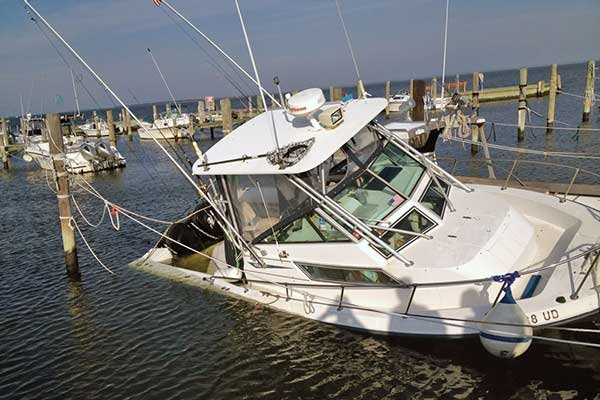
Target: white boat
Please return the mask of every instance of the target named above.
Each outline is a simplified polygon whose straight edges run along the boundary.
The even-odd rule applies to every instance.
[[[564,197],[525,190],[477,185],[465,185],[375,121],[387,104],[385,98],[353,99],[344,104],[325,104],[318,88],[291,96],[289,110],[308,110],[306,117],[280,109],[261,114],[220,140],[194,165],[193,174],[213,182],[215,205],[229,221],[225,244],[213,245],[211,267],[203,273],[174,266],[178,256],[168,244],[150,252],[138,263],[139,267],[189,280],[230,295],[313,320],[376,333],[455,337],[481,334],[484,345],[492,342],[502,349],[494,353],[505,358],[518,355],[531,344],[531,327],[562,324],[597,313],[600,307],[600,275],[597,270],[600,246],[600,199],[589,197]],[[513,326],[485,325],[486,320],[504,310],[505,316],[492,321],[517,324]],[[272,127],[274,123],[280,149],[274,149]],[[192,241],[186,245],[196,248],[200,245]]]
[[[172,110],[161,114],[159,118],[155,120],[153,124],[143,125],[138,131],[139,139],[172,139],[186,137],[190,134],[193,133],[191,128],[190,128],[193,116],[186,113],[180,113],[176,110]]]
[[[82,130],[87,137],[105,137],[109,136],[108,123],[104,120],[99,118],[95,120],[88,121],[84,124],[77,127]]]
[[[109,145],[101,141],[91,142],[83,138],[74,136],[63,137],[65,152],[65,168],[68,173],[88,173],[119,168],[126,166],[126,160],[115,147]],[[29,114],[25,120],[26,130],[24,156],[24,160],[29,162],[34,161],[44,170],[54,170],[50,153],[47,128],[44,119],[40,117],[31,117]]]
[[[401,92],[392,96],[389,100],[389,108],[390,112],[397,112],[408,113],[415,105],[414,100],[406,93]]]

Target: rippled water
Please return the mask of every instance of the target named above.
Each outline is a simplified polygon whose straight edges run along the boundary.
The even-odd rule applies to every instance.
[[[83,278],[81,283],[70,282],[65,275],[55,199],[48,186],[44,171],[14,158],[12,172],[0,171],[0,399],[104,398],[161,399],[198,398],[222,399],[423,398],[600,398],[600,351],[561,344],[535,342],[523,357],[510,361],[498,360],[484,352],[477,339],[461,340],[390,338],[360,334],[282,314],[145,274],[129,268],[127,263],[143,254],[158,238],[129,221],[121,220],[121,230],[116,232],[106,223],[97,229],[83,228],[94,250],[117,274],[109,275],[93,259],[83,243],[79,242],[79,257]],[[162,219],[175,220],[191,203],[195,195],[152,143],[120,141],[119,146],[130,162],[127,169],[86,177],[99,191],[122,206]],[[556,134],[550,139],[555,149],[600,153],[600,134]],[[516,102],[482,105],[482,114],[490,120],[516,121]],[[581,100],[559,97],[557,119],[576,125],[581,117]],[[584,65],[561,67],[564,90],[582,94]],[[101,204],[75,188],[76,197],[93,223],[100,217]],[[512,83],[519,77],[516,71],[486,74],[486,82]],[[527,135],[527,147],[540,149],[548,145],[544,132]],[[470,157],[459,145],[440,143],[439,154]],[[497,130],[497,141],[514,146],[515,129]],[[598,342],[597,334],[560,337]],[[536,74],[547,77],[547,69],[530,70],[531,82]],[[543,111],[545,100],[531,100],[531,106]],[[585,166],[599,172],[598,163],[587,160]],[[583,326],[600,328],[597,318]],[[597,108],[591,126],[599,126]],[[202,140],[203,148],[211,146],[210,140]],[[183,145],[189,155],[193,153],[188,145]],[[371,85],[375,94],[380,86]]]

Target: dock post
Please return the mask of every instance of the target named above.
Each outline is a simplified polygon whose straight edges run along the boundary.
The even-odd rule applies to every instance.
[[[153,120],[155,121],[157,120],[159,116],[157,106],[153,104],[152,106],[153,114]]]
[[[329,86],[329,101],[331,102],[335,101],[334,98],[334,86]]]
[[[132,127],[131,116],[129,112],[125,110],[125,117],[128,140],[131,141],[133,140]]]
[[[262,97],[260,95],[256,97],[257,99],[257,109],[259,113],[262,113],[264,110],[264,106],[262,101]]]
[[[93,111],[93,113],[94,125],[97,131],[96,137],[99,138],[101,137],[101,131],[99,123],[99,118],[97,112],[98,111]]]
[[[106,114],[107,118],[108,131],[109,135],[109,140],[110,146],[115,147],[116,149],[117,144],[115,128],[114,120],[113,115],[113,111],[111,110],[107,110]]]
[[[437,88],[437,78],[435,77],[433,78],[432,79],[430,89],[431,98],[433,103],[433,107],[434,109],[436,108]]]
[[[471,126],[470,124],[471,132],[471,154],[476,155],[479,150],[479,127],[478,123],[479,105],[479,73],[474,71],[472,79],[472,105]]]
[[[547,121],[547,127],[546,134],[551,134],[553,131],[554,122],[555,114],[555,108],[557,89],[557,64],[551,64],[550,89],[548,102]]]
[[[385,84],[385,97],[387,101],[387,103],[385,111],[385,118],[388,119],[390,118],[390,106],[389,104],[391,96],[391,83],[388,79]]]
[[[414,90],[414,81],[412,78],[409,82],[409,96],[412,98],[414,98],[413,94]]]
[[[359,79],[357,82],[357,98],[363,98],[366,91],[365,90],[363,81]]]
[[[595,69],[595,61],[589,60],[587,66],[587,71],[585,91],[584,102],[584,108],[583,112],[582,121],[585,122],[589,121],[590,117],[591,108],[594,91]]]
[[[74,230],[71,226],[72,215],[70,201],[70,191],[68,175],[65,168],[64,145],[60,117],[57,113],[47,114],[47,121],[51,139],[49,142],[50,146],[50,152],[56,179],[57,189],[57,198],[65,261],[68,275],[73,279],[79,280],[81,276],[79,269],[75,236]]]
[[[518,118],[518,142],[522,142],[525,137],[525,128],[527,112],[527,102],[526,98],[527,82],[527,68],[521,68],[519,74],[519,95]]]
[[[206,121],[205,120],[206,109],[204,101],[198,101],[197,113],[197,117],[199,121],[200,124],[202,124]]]
[[[560,94],[562,91],[562,83],[561,76],[559,73],[557,76],[557,94]]]
[[[248,96],[247,101],[249,115],[253,113],[253,108],[252,97],[250,96]]]
[[[222,131],[224,135],[230,133],[233,129],[233,122],[232,113],[231,102],[229,98],[220,99],[220,103],[222,115],[222,124],[223,122]]]
[[[211,140],[214,140],[214,128],[212,127],[210,127],[210,136]]]
[[[424,103],[423,99],[425,94],[425,89],[426,85],[424,80],[411,80],[412,95],[416,105],[411,112],[413,121],[424,121]]]
[[[0,157],[2,161],[4,170],[9,170],[10,168],[8,157],[8,147],[9,143],[8,130],[7,122],[5,118],[0,118]]]

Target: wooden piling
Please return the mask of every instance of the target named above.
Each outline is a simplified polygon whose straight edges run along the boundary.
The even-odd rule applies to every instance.
[[[586,84],[585,88],[584,103],[584,107],[582,119],[583,122],[587,122],[590,118],[591,108],[594,92],[595,70],[595,60],[590,60],[587,65]]]
[[[249,95],[247,101],[249,102],[247,103],[248,107],[248,111],[250,114],[253,113],[253,106],[252,97],[250,96]]]
[[[388,79],[385,84],[385,97],[387,101],[387,105],[385,111],[385,118],[388,119],[390,118],[390,106],[389,104],[391,96],[391,83]]]
[[[153,115],[153,121],[156,121],[159,117],[158,110],[156,105],[152,105]]]
[[[133,136],[132,127],[131,117],[130,113],[126,110],[125,111],[125,118],[126,128],[129,142],[133,140]]]
[[[334,86],[330,86],[329,89],[329,101],[331,102],[335,101],[334,98]]]
[[[262,97],[260,95],[256,97],[257,101],[257,109],[259,113],[264,112],[264,105],[262,101]]]
[[[365,90],[363,81],[359,79],[357,82],[357,98],[363,98],[365,94],[366,91]]]
[[[5,118],[0,118],[0,158],[2,162],[4,170],[9,170],[10,168],[8,154],[9,139],[8,134],[8,127],[7,122]]]
[[[71,226],[72,215],[70,201],[70,192],[68,175],[65,168],[64,144],[59,114],[47,114],[47,122],[51,140],[49,141],[50,149],[57,187],[57,196],[59,215],[63,244],[64,257],[68,275],[74,279],[79,280],[81,276],[79,269],[75,236],[74,230]]]
[[[212,127],[210,127],[210,134],[211,140],[214,140],[215,136],[214,138],[214,128]]]
[[[479,73],[474,71],[472,79],[472,99],[471,106],[472,104],[471,126],[471,154],[474,155],[478,153],[479,149],[479,127],[478,123],[479,107]]]
[[[412,98],[414,98],[413,93],[414,95],[414,81],[412,78],[409,82],[409,96]]]
[[[424,80],[411,80],[412,93],[412,97],[415,102],[415,107],[411,111],[412,121],[424,121],[424,110],[425,112],[424,103],[424,99],[426,84]]]
[[[199,121],[200,125],[201,124],[205,122],[206,114],[206,109],[204,101],[198,101],[197,113],[197,117]]]
[[[109,140],[110,146],[115,147],[116,149],[117,144],[115,127],[113,115],[113,111],[111,110],[107,110],[106,114],[107,118],[107,122],[109,135]]]
[[[223,129],[222,129],[224,136],[233,130],[233,122],[232,113],[231,102],[229,98],[225,98],[220,100],[221,111],[222,115]]]
[[[561,76],[562,75],[558,74],[557,79],[557,94],[560,94],[562,91],[562,83]]]
[[[435,77],[433,78],[432,79],[430,89],[431,98],[433,103],[434,108],[436,108],[437,88],[437,78]]]
[[[555,112],[555,108],[557,89],[558,80],[557,79],[557,64],[552,64],[551,66],[550,85],[550,89],[548,102],[547,119],[547,128],[546,133],[548,134],[552,133],[553,128],[554,124]]]
[[[519,95],[518,118],[518,142],[522,142],[525,137],[525,128],[527,112],[527,102],[526,98],[527,80],[527,68],[521,68],[519,72]]]

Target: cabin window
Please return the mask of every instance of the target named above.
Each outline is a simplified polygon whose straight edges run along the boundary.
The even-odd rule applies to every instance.
[[[297,213],[299,208],[305,206],[308,199],[306,195],[292,184],[282,175],[239,175],[227,177],[227,182],[233,207],[236,213],[240,230],[245,240],[252,241],[261,234],[270,230],[282,220],[288,218],[295,213]]]
[[[398,191],[409,198],[424,172],[424,167],[411,157],[393,145],[388,144],[383,151],[371,165],[369,169],[386,181]]]
[[[393,209],[404,202],[404,198],[378,179],[368,173],[364,173],[344,187],[333,199],[348,211],[359,218],[367,220],[378,220],[383,218]]]
[[[305,264],[297,264],[312,280],[345,283],[372,285],[396,285],[399,283],[384,272],[376,269],[365,269],[339,268],[327,266],[321,266]]]
[[[432,180],[430,183],[421,200],[421,204],[425,207],[429,209],[442,218],[445,207],[446,201],[444,194],[448,194],[450,186],[446,182],[442,180],[438,179],[439,186]],[[443,191],[444,192],[440,191],[440,186]]]
[[[420,212],[415,209],[413,209],[403,217],[399,222],[392,226],[393,229],[419,233],[425,233],[434,227],[435,223],[429,219]],[[399,250],[419,237],[408,233],[404,233],[382,230],[378,233],[380,233],[382,240],[395,250]],[[392,255],[386,250],[379,247],[374,247],[388,258]]]
[[[275,231],[262,240],[262,243],[275,243],[275,237],[278,243],[304,243],[327,242],[345,242],[349,241],[348,237],[333,226],[315,212],[314,212],[296,219],[290,223],[279,229],[275,228]]]

